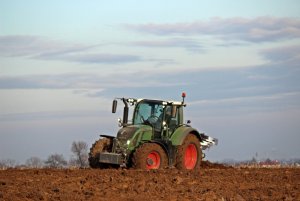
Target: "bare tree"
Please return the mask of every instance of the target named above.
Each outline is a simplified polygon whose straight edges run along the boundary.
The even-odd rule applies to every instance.
[[[72,165],[82,167],[80,168],[88,167],[88,154],[87,149],[88,151],[88,146],[86,142],[81,141],[75,142],[75,140],[72,144],[71,150],[75,156],[75,158],[72,158],[70,161]]]
[[[16,167],[17,163],[15,160],[11,159],[4,159],[0,161],[0,169],[3,169],[12,168]]]
[[[40,158],[36,157],[30,157],[30,158],[26,160],[26,166],[32,168],[42,168],[43,166],[43,162]]]
[[[67,166],[67,162],[64,158],[62,154],[53,154],[48,157],[48,158],[45,162],[46,165],[51,168],[62,168],[66,166]]]

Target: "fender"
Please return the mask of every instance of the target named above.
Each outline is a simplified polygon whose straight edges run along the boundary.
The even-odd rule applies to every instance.
[[[177,128],[173,134],[172,134],[170,139],[171,139],[173,145],[175,146],[182,145],[183,142],[187,135],[191,133],[195,135],[199,140],[201,142],[202,140],[199,132],[195,129],[191,127],[184,125],[182,126]]]
[[[169,158],[169,152],[167,144],[159,140],[152,140],[148,142],[155,143],[161,146],[166,153]]]

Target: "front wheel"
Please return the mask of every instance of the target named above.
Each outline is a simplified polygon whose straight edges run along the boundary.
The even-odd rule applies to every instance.
[[[103,137],[102,139],[98,140],[94,143],[90,149],[89,158],[88,157],[90,167],[93,168],[106,168],[107,166],[107,164],[100,163],[99,160],[99,154],[102,152],[106,151],[111,152],[112,148],[112,143],[113,143],[111,138],[109,138]]]
[[[159,145],[155,143],[147,143],[143,144],[138,148],[137,149],[133,155],[133,160],[132,160],[134,168],[147,170],[154,169],[160,169],[166,167],[168,163],[167,156],[165,152],[160,145]]]
[[[183,144],[178,147],[178,151],[176,159],[176,167],[181,170],[193,170],[199,168],[202,158],[202,153],[199,140],[196,136],[192,134],[188,134],[185,139],[183,143]]]

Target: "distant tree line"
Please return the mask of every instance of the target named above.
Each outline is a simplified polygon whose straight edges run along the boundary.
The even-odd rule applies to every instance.
[[[270,166],[274,165],[283,166],[295,166],[300,167],[300,158],[284,159],[272,159],[268,158],[264,159],[258,159],[254,157],[250,160],[245,160],[239,161],[232,159],[227,159],[220,162],[221,163],[226,165],[235,166],[245,166],[243,165],[250,166],[266,166],[270,165]]]
[[[65,168],[69,167],[80,168],[85,168],[89,167],[88,158],[88,145],[86,142],[82,141],[74,141],[71,146],[71,149],[72,155],[68,162],[62,154],[57,154],[57,153],[49,155],[47,159],[43,160],[38,157],[30,157],[30,158],[26,160],[25,164],[19,165],[15,160],[7,159],[0,160],[0,169],[15,168]]]

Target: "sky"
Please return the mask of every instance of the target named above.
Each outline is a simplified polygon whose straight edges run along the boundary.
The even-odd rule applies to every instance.
[[[9,0],[0,0],[0,159],[12,159],[21,163],[33,156],[45,159],[51,154],[62,154],[68,159],[71,153],[71,145],[73,141],[84,141],[91,145],[102,134],[116,135],[118,128],[117,118],[122,116],[120,106],[117,114],[111,114],[111,102],[116,97],[127,97],[172,100],[181,100],[181,92],[187,92],[185,114],[185,119],[190,120],[193,127],[219,140],[219,144],[206,152],[207,160],[220,161],[227,159],[246,160],[256,156],[259,159],[267,158],[286,159],[300,157],[300,2],[296,0],[248,0],[200,1],[196,0],[182,1],[141,1],[131,0],[119,1],[83,0],[47,1],[29,0],[25,1]]]

